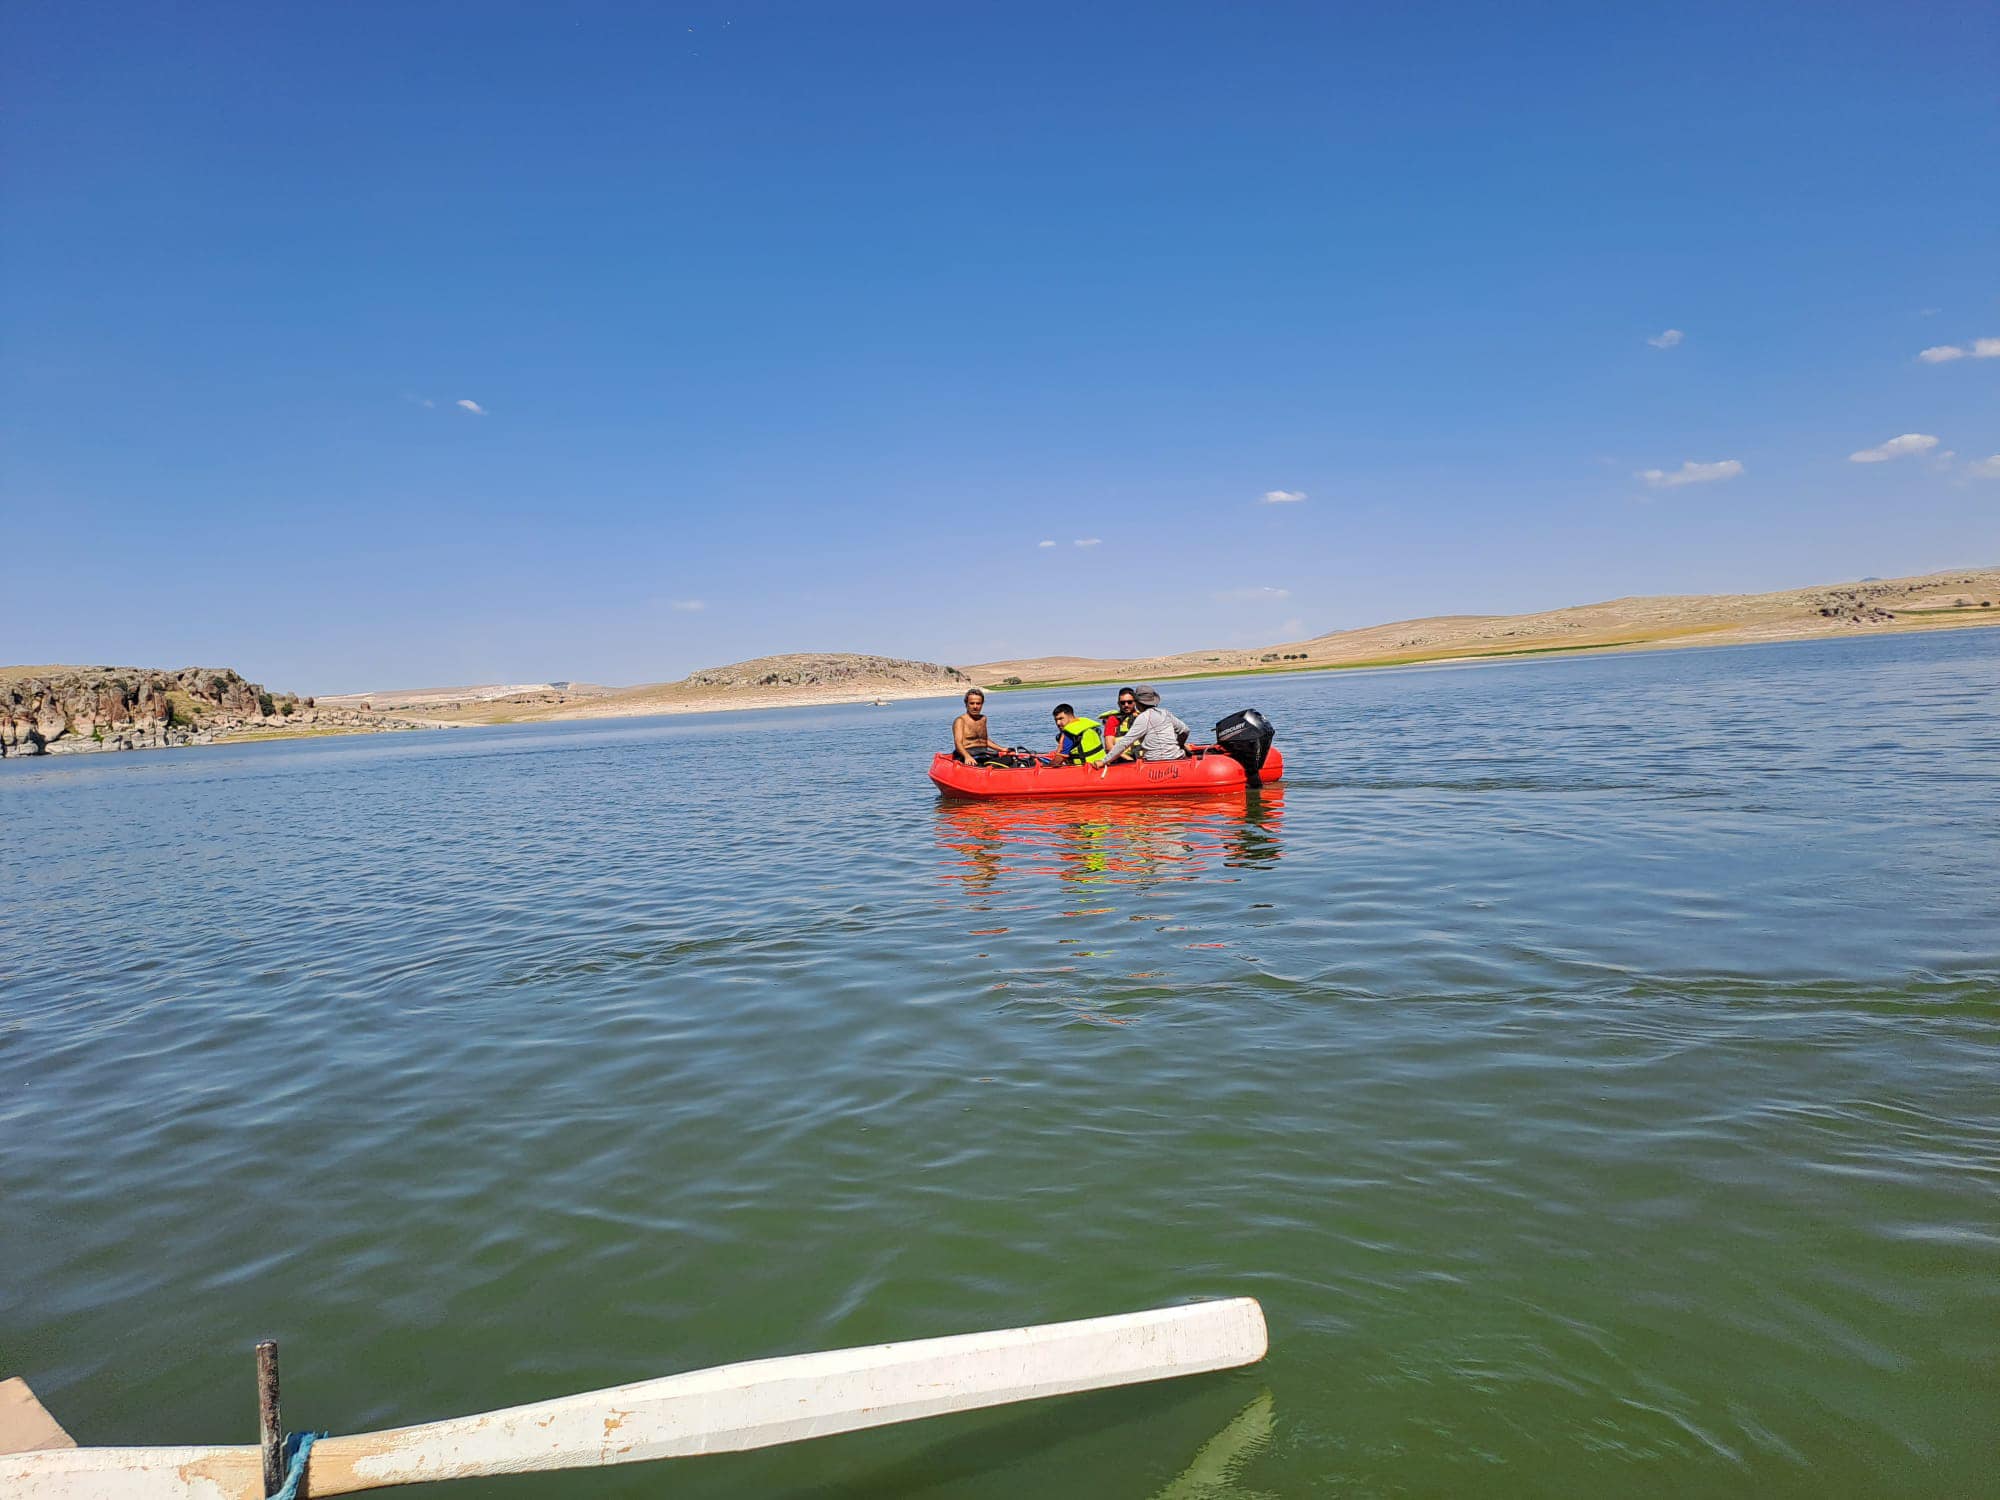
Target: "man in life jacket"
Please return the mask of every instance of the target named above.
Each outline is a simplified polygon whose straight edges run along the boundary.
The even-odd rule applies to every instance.
[[[1133,689],[1129,687],[1120,690],[1117,696],[1117,707],[1103,716],[1100,725],[1108,744],[1114,741],[1125,732],[1124,726],[1137,716],[1139,710]]]
[[[1076,714],[1072,705],[1065,703],[1057,706],[1052,713],[1058,732],[1057,754],[1067,764],[1096,766],[1104,763],[1107,753],[1106,744],[1101,726],[1096,720]]]
[[[1110,764],[1119,760],[1140,757],[1149,762],[1179,760],[1187,757],[1188,725],[1162,707],[1160,694],[1149,685],[1134,689],[1134,700],[1139,711],[1112,745],[1105,769],[1107,776]]]

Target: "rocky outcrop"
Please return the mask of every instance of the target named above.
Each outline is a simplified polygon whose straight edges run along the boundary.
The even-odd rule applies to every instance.
[[[1851,624],[1891,623],[1897,616],[1880,604],[1880,592],[1863,589],[1831,590],[1815,600],[1818,616]]]
[[[97,667],[10,671],[0,685],[0,754],[14,755],[147,746],[172,743],[198,732],[204,719],[259,717],[261,689],[231,670],[194,668],[173,672]]]
[[[857,654],[800,653],[765,657],[691,673],[684,681],[688,687],[732,690],[798,688],[907,688],[935,686],[941,690],[968,685],[972,680],[954,668],[933,663]]]
[[[154,748],[211,743],[261,731],[401,728],[408,726],[373,715],[319,712],[312,699],[270,692],[230,668],[188,668],[177,671],[111,667],[0,668],[0,757]]]

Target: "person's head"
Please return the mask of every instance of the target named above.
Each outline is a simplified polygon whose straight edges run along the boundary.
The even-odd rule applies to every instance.
[[[1138,705],[1133,688],[1128,687],[1119,689],[1117,699],[1118,710],[1121,714],[1129,718],[1137,713]]]
[[[967,691],[964,696],[964,704],[967,712],[976,718],[982,716],[985,697],[984,692],[976,687]]]
[[[1053,717],[1058,729],[1065,728],[1075,715],[1073,705],[1066,703],[1055,706],[1053,712]]]
[[[1137,704],[1141,709],[1158,707],[1161,702],[1161,696],[1155,689],[1149,686],[1142,686],[1133,690],[1133,695]]]

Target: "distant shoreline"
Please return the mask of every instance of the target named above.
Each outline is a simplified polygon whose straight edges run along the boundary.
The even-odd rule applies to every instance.
[[[1159,683],[1457,666],[1505,665],[1533,658],[1544,660],[1587,656],[1666,653],[1671,651],[1827,643],[1943,633],[2000,624],[2000,618],[1914,624],[1901,629],[1871,629],[1846,634],[1806,633],[1724,641],[1687,637],[1656,641],[1632,641],[1435,654],[1404,659],[1239,668],[1138,678],[1129,675],[998,685],[985,689],[992,694],[1102,687],[1142,680]],[[376,726],[306,727],[289,730],[249,731],[191,743],[147,748],[191,750],[308,739],[350,738],[423,729],[471,729],[524,727],[555,723],[605,722],[730,712],[761,713],[807,708],[860,707],[876,702],[957,701],[957,693],[906,690],[860,697],[787,695],[773,698],[652,708],[642,712],[602,711],[464,720],[432,718]],[[78,752],[25,758],[44,767],[50,759],[82,758]]]
[[[614,690],[583,683],[384,692],[315,701],[278,698],[227,670],[185,669],[177,673],[120,668],[0,668],[0,688],[13,692],[12,718],[0,726],[0,750],[9,757],[339,736],[413,729],[594,721],[929,701],[952,704],[973,684],[992,694],[1513,661],[1826,640],[1872,639],[2000,626],[2000,569],[1987,568],[1751,595],[1643,596],[1528,614],[1432,616],[1337,632],[1263,649],[1216,649],[1128,659],[1055,656],[955,667],[851,653],[795,653],[703,670],[677,682]]]
[[[1158,684],[1234,678],[1271,677],[1460,665],[1504,665],[1520,661],[1852,640],[1870,640],[2000,626],[2000,609],[1976,619],[1928,620],[1895,627],[1857,629],[1842,633],[1812,632],[1770,635],[1748,640],[1714,640],[1715,630],[1668,638],[1440,652],[1364,661],[1279,664],[1168,674],[1123,673],[1096,677],[981,684],[990,695],[1151,682]],[[957,703],[957,691],[903,689],[866,695],[793,693],[742,700],[651,707],[641,712],[581,705],[573,712],[543,710],[530,715],[469,719],[425,718],[440,727],[471,728],[670,717],[727,712],[756,712],[868,705],[876,699],[895,702],[935,701]]]
[[[989,695],[1150,682],[1157,683],[1405,669],[1424,666],[1501,665],[1529,659],[1549,660],[1574,657],[1878,639],[2000,626],[2000,609],[1976,619],[1914,622],[1902,627],[1859,629],[1843,633],[1807,632],[1771,635],[1749,640],[1715,640],[1704,637],[1720,632],[1693,633],[1666,639],[1638,639],[1559,646],[1536,646],[1418,654],[1400,658],[1230,668],[1173,674],[1118,674],[1092,678],[1025,681],[1015,684],[981,684]],[[873,702],[959,701],[957,690],[906,689],[866,695],[793,693],[730,701],[650,707],[642,711],[579,705],[577,711],[540,711],[532,714],[474,719],[424,718],[421,722],[447,728],[475,728],[671,717],[728,712],[759,712],[809,708],[866,706]]]
[[[1939,633],[2000,625],[2000,609],[1973,618],[1914,621],[1906,625],[1859,629],[1841,633],[1814,631],[1766,634],[1747,639],[1716,640],[1705,637],[1721,633],[1721,627],[1661,638],[1486,649],[1460,649],[1358,660],[1246,665],[1191,672],[1124,672],[1077,678],[1026,679],[988,684],[986,690],[992,693],[1103,686],[1141,681],[1157,683],[1225,678],[1275,676],[1406,668],[1416,666],[1509,661],[1532,657],[1551,658],[1607,653],[1634,654],[1683,650],[1864,639]]]
[[[1532,656],[1568,656],[1615,650],[1637,652],[1695,646],[1756,643],[1716,643],[1692,640],[1666,643],[1639,640],[1465,652],[1467,651],[1353,661],[1225,668],[1211,671],[1151,675],[1150,682],[1170,682],[1255,676],[1274,676],[1353,671],[1390,670],[1415,666],[1500,660]],[[1089,678],[1037,680],[997,685],[989,689],[994,693],[1121,684],[1132,680],[1132,674]],[[1826,639],[1815,635],[1797,639]]]
[[[1986,566],[1901,578],[1876,578],[1765,593],[1633,596],[1525,613],[1432,615],[1346,629],[1262,647],[1211,648],[1133,657],[1039,656],[979,663],[963,670],[991,687],[1082,685],[1124,680],[1178,680],[1226,674],[1338,669],[1606,650],[1666,648],[1974,626],[2000,622],[2000,568]]]
[[[852,706],[931,699],[956,702],[965,689],[912,688],[889,688],[862,694],[834,692],[811,693],[804,690],[778,695],[751,695],[725,701],[686,702],[627,707],[584,700],[568,705],[512,714],[503,711],[475,718],[445,713],[434,716],[422,710],[406,710],[403,715],[443,727],[470,728],[541,723],[642,718],[815,707]]]

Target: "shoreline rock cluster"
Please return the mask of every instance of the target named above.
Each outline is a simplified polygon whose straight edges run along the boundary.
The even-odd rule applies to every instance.
[[[1921,594],[1931,602],[1928,608],[1918,608],[1918,614],[1939,612],[1940,608],[1989,609],[1993,607],[1991,578],[1970,574],[1956,581],[1969,592],[1955,593],[1948,589],[1951,579],[1927,579],[1916,585],[1900,582],[1865,582],[1856,586],[1828,589],[1809,599],[1819,616],[1847,624],[1863,625],[1894,622],[1898,618],[1895,605],[1909,610],[1911,597]]]
[[[844,653],[793,653],[765,657],[693,672],[679,683],[666,686],[724,690],[818,688],[871,690],[881,688],[970,686],[972,680],[956,668],[935,663]]]
[[[0,676],[0,756],[11,757],[179,747],[214,743],[258,733],[366,732],[419,726],[353,709],[320,710],[313,699],[270,692],[231,669],[194,667],[177,671],[112,667],[60,667],[43,669],[14,669]]]

